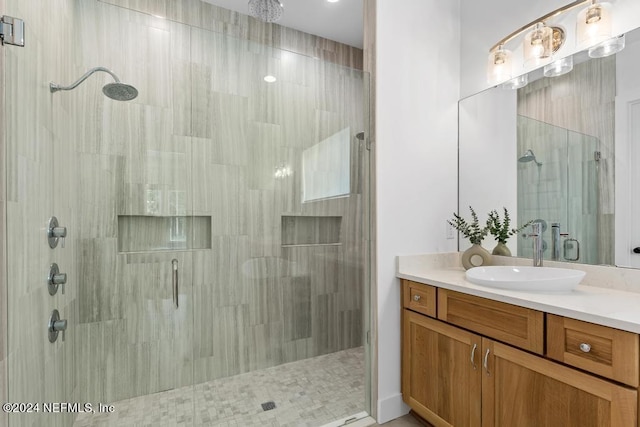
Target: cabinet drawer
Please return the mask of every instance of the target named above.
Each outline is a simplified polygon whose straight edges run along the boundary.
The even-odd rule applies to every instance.
[[[567,364],[635,387],[639,386],[639,339],[637,334],[551,314],[547,314],[547,356],[553,359]]]
[[[403,280],[403,307],[432,317],[436,317],[436,288],[431,286],[407,280]]]
[[[530,309],[443,289],[438,289],[438,318],[442,320],[480,334],[515,346],[542,355],[544,350],[544,313]]]

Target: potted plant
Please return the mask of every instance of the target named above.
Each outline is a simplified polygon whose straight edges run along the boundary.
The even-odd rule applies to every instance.
[[[469,222],[454,212],[454,219],[446,221],[472,243],[472,246],[463,252],[461,259],[463,265],[465,269],[491,264],[491,254],[485,249],[481,245],[482,240],[487,236],[489,230],[486,225],[481,227],[477,214],[471,206],[469,206],[472,220]]]
[[[531,224],[534,221],[529,221],[525,224],[517,228],[510,228],[510,224],[511,222],[507,208],[503,206],[504,213],[504,217],[502,220],[497,211],[493,210],[489,213],[486,225],[487,230],[495,239],[498,243],[491,253],[494,255],[511,256],[511,253],[509,249],[506,245],[507,239],[515,235]]]

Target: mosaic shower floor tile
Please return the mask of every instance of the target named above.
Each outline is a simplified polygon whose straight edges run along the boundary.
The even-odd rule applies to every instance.
[[[364,348],[359,347],[291,363],[173,390],[111,403],[115,409],[114,413],[92,414],[80,414],[73,427],[92,427],[115,426],[120,427],[195,426],[246,427],[257,426],[292,427],[315,427],[364,411],[364,389],[365,381]],[[263,403],[268,408],[275,405],[273,409],[263,410]]]

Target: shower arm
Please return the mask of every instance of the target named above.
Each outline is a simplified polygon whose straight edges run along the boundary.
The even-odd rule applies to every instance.
[[[52,93],[57,91],[64,90],[72,90],[74,89],[83,82],[90,76],[94,73],[100,71],[105,72],[111,75],[114,79],[116,83],[120,83],[119,79],[112,71],[105,67],[95,67],[88,71],[75,82],[68,86],[59,86],[58,84],[51,82],[50,85],[50,90]]]

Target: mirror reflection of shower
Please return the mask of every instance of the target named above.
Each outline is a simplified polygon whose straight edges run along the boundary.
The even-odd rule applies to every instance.
[[[531,149],[527,149],[524,154],[520,157],[518,158],[518,162],[525,163],[527,163],[533,161],[538,166],[542,166],[542,163],[537,160],[535,155]]]
[[[75,82],[68,86],[61,86],[52,82],[50,84],[50,91],[52,93],[63,90],[65,91],[74,89],[82,83],[90,76],[94,73],[99,71],[109,73],[116,82],[106,84],[102,90],[105,95],[110,98],[119,101],[127,101],[135,99],[138,95],[138,91],[134,86],[123,83],[120,80],[112,71],[104,67],[96,67],[89,70]]]

